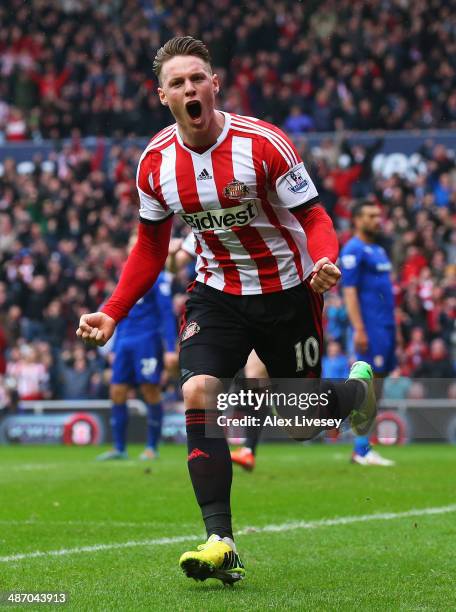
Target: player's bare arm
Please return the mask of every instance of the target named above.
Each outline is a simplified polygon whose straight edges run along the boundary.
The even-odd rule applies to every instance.
[[[180,238],[172,238],[169,247],[169,253],[166,262],[166,269],[172,273],[176,273],[192,261],[193,261],[196,255],[194,253],[190,253],[185,249],[184,240]]]
[[[368,348],[368,339],[361,313],[357,289],[356,287],[344,287],[344,297],[350,322],[354,330],[354,343],[356,350],[362,353],[366,352]]]
[[[182,238],[171,238],[168,251],[168,255],[165,266],[168,271],[172,273],[176,273],[178,269],[176,261],[176,256],[180,249],[182,244],[183,240]]]
[[[165,352],[163,357],[164,361],[164,365],[167,372],[172,376],[175,376],[179,374],[178,365],[179,360],[177,352]]]

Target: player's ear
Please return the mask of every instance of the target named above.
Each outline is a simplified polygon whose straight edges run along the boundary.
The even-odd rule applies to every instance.
[[[158,87],[157,90],[161,104],[165,106],[168,106],[168,103],[165,92],[164,91],[162,88]]]
[[[220,87],[219,79],[217,74],[213,74],[212,76],[213,90],[215,94],[218,94]]]

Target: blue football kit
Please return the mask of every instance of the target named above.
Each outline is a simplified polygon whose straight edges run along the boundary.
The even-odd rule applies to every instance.
[[[343,248],[340,255],[343,287],[356,287],[362,316],[368,340],[368,348],[366,353],[356,353],[356,359],[368,362],[376,373],[387,374],[396,367],[395,344],[394,298],[391,277],[391,263],[384,248],[376,244],[363,242],[359,237],[353,237]]]
[[[162,271],[153,287],[134,306],[127,317],[120,322],[117,326],[113,349],[115,353],[111,383],[116,384],[139,385],[146,383],[159,384],[163,368],[163,351],[175,352],[177,334],[175,317],[173,311],[170,275]],[[118,458],[126,456],[126,446],[128,419],[127,403],[112,404],[112,413],[111,422],[115,452],[105,454],[106,458]],[[161,401],[155,404],[147,404],[147,435],[146,448],[156,452],[160,440],[163,417],[163,407]]]
[[[363,242],[359,237],[353,237],[343,248],[340,256],[342,276],[342,287],[356,287],[362,317],[368,340],[368,347],[365,353],[355,352],[356,359],[368,362],[372,367],[375,373],[386,375],[396,367],[395,341],[394,299],[391,277],[391,263],[383,247],[376,244]],[[354,442],[354,455],[365,456],[369,453],[371,449],[368,436],[356,436]]]
[[[162,272],[153,287],[134,306],[127,317],[120,322],[117,327],[113,350],[115,354],[112,377],[112,384],[120,384],[139,385],[145,383],[158,384],[163,370],[163,351],[175,352],[176,343],[176,320],[173,312],[170,279],[167,273]]]

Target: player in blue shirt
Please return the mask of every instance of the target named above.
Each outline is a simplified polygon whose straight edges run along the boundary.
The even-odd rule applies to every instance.
[[[348,314],[353,331],[353,339],[356,359],[368,362],[378,377],[384,377],[396,367],[395,349],[396,345],[395,339],[396,335],[394,315],[394,300],[391,276],[392,265],[383,247],[376,243],[381,227],[381,211],[379,206],[369,201],[354,206],[353,215],[355,234],[345,245],[340,253],[343,292]],[[363,465],[393,465],[393,462],[382,457],[371,448],[368,437],[356,437],[352,460]]]
[[[129,386],[139,386],[147,407],[147,442],[145,450],[139,458],[146,460],[155,458],[160,437],[163,415],[160,387],[160,379],[164,368],[171,369],[177,365],[176,345],[177,329],[172,305],[170,275],[162,271],[153,287],[134,306],[127,317],[117,325],[113,348],[114,358],[110,392],[112,404],[112,414],[111,421],[114,445],[114,449],[99,456],[98,460],[122,459],[127,457],[126,448],[127,427],[128,423],[127,397]]]

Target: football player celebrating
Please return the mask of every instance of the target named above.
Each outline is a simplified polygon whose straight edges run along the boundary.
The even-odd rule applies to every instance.
[[[221,379],[232,378],[243,366],[254,348],[272,378],[319,378],[321,369],[323,292],[337,284],[341,273],[334,263],[338,255],[338,242],[331,220],[319,203],[317,191],[292,142],[279,128],[257,119],[219,111],[214,107],[220,81],[212,71],[209,54],[203,43],[190,37],[175,37],[158,50],[154,63],[161,103],[168,106],[176,122],[158,133],[149,143],[139,161],[137,183],[140,202],[139,238],[125,265],[118,285],[101,312],[83,315],[76,334],[91,344],[104,344],[113,333],[116,325],[153,283],[166,260],[174,213],[194,231],[197,247],[197,276],[186,305],[186,322],[180,334],[180,371],[186,414],[189,473],[209,538],[203,545],[180,556],[180,566],[187,576],[200,580],[213,577],[230,584],[243,578],[246,573],[234,543],[230,503],[232,466],[228,445],[221,426],[219,435],[207,435],[207,428],[216,424],[216,405],[207,405],[207,387],[216,387]],[[377,410],[370,365],[357,361],[345,383],[321,382],[330,403],[318,406],[320,417],[348,418],[358,433],[368,430]]]

